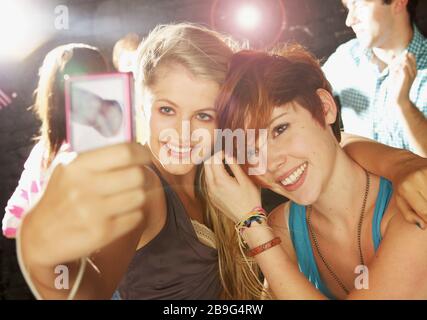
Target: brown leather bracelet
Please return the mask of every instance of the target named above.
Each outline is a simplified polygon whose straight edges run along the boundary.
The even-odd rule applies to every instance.
[[[263,244],[248,251],[247,254],[249,257],[253,257],[258,254],[267,250],[281,243],[281,238],[279,237],[277,237]]]

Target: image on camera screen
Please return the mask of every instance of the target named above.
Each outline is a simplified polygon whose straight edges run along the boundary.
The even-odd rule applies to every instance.
[[[81,152],[109,145],[128,141],[132,140],[132,121],[131,76],[127,74],[115,73],[117,74],[111,74],[84,76],[71,78],[67,81],[66,90],[67,139],[72,149],[77,152]]]

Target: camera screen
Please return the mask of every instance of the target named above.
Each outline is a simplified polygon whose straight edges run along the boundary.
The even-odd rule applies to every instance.
[[[114,73],[116,74],[94,75],[71,78],[67,81],[66,90],[67,137],[72,149],[77,152],[81,152],[109,145],[128,141],[132,140],[132,119],[131,78],[130,74]]]

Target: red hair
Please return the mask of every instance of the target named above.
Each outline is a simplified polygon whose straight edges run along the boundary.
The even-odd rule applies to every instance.
[[[315,120],[324,127],[325,121],[321,100],[316,91],[321,88],[332,94],[332,90],[322,71],[318,61],[309,53],[300,46],[293,46],[280,51],[278,54],[245,50],[233,55],[225,82],[217,99],[217,105],[219,116],[219,128],[235,130],[241,128],[251,128],[255,129],[266,128],[274,108],[292,102],[296,102],[309,111]],[[340,142],[339,116],[332,126],[336,138]]]

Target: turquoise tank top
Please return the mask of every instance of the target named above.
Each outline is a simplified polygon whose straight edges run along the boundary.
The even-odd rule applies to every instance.
[[[300,270],[312,284],[326,296],[330,299],[335,299],[323,282],[317,267],[310,239],[306,218],[306,209],[305,207],[292,202],[290,206],[289,217],[289,226],[291,238],[297,257]],[[381,177],[379,190],[376,201],[373,218],[372,233],[375,251],[377,250],[382,239],[381,234],[381,222],[392,195],[392,187],[391,182]]]

